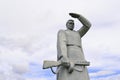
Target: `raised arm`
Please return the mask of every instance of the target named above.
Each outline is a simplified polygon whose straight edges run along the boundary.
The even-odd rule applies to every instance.
[[[79,32],[81,37],[83,37],[89,29],[91,26],[91,24],[86,18],[79,14],[73,13],[69,13],[70,16],[74,18],[76,18],[84,25],[77,31]]]

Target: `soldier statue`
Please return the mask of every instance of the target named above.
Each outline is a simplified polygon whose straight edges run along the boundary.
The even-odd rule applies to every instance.
[[[67,21],[66,25],[67,29],[65,30],[59,30],[57,37],[57,59],[56,63],[54,62],[49,63],[49,62],[43,65],[44,70],[45,69],[47,65],[48,67],[46,68],[51,68],[52,72],[53,72],[57,74],[57,80],[89,80],[88,70],[87,70],[86,66],[90,65],[89,64],[89,62],[87,62],[84,56],[84,55],[81,42],[81,38],[84,36],[91,26],[91,23],[85,18],[81,15],[79,14],[73,13],[69,13],[70,16],[79,20],[83,25],[79,30],[75,31],[74,28],[74,20],[71,19]],[[57,67],[57,71],[55,72],[53,71],[52,67]]]

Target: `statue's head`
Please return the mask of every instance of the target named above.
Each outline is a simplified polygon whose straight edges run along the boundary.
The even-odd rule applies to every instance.
[[[72,30],[74,29],[74,20],[71,19],[67,21],[66,25],[67,29]]]

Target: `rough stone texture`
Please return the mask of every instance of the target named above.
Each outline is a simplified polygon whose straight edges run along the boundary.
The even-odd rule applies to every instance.
[[[91,26],[90,22],[85,18],[82,15],[74,13],[70,13],[69,15],[74,18],[78,19],[83,25],[78,31],[73,30],[74,28],[74,21],[72,20],[68,20],[66,24],[67,30],[59,30],[57,37],[57,50],[58,52],[57,57],[58,61],[65,62],[69,63],[71,65],[67,66],[59,66],[58,69],[59,70],[57,74],[57,80],[89,80],[89,77],[88,72],[86,66],[83,66],[77,65],[73,62],[76,61],[86,61],[84,55],[82,48],[81,39],[84,36]]]

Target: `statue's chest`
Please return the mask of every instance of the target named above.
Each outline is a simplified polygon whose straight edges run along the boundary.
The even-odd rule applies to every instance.
[[[78,46],[81,42],[81,39],[79,33],[76,31],[67,31],[66,29],[66,33],[67,43],[70,44],[78,44]]]
[[[74,31],[66,31],[66,34],[68,38],[75,38],[73,37],[77,38],[80,38],[80,36],[78,32]]]

